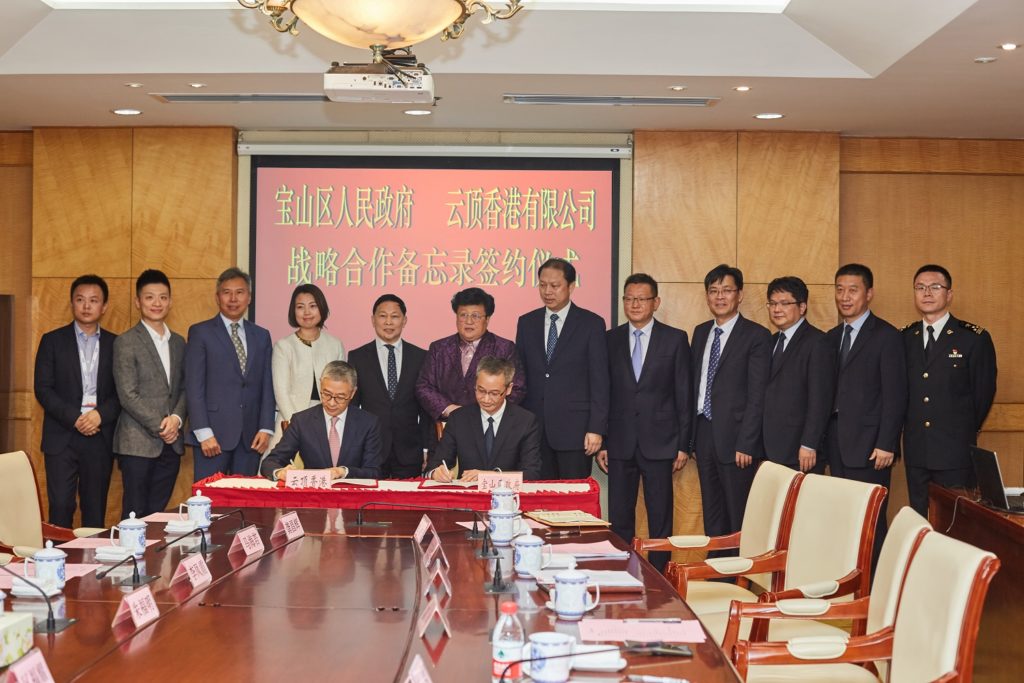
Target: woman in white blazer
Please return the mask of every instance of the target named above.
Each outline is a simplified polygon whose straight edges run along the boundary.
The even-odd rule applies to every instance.
[[[319,403],[319,378],[324,368],[330,361],[345,360],[345,351],[341,341],[323,329],[329,314],[329,308],[323,293],[315,284],[301,284],[292,293],[288,314],[288,322],[295,332],[277,341],[273,349],[272,359],[273,381],[277,410],[276,428],[271,447],[279,441],[294,413]]]

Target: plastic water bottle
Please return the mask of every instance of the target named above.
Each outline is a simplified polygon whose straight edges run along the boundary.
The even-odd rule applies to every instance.
[[[503,680],[507,683],[520,681],[522,678],[521,663],[515,663],[510,668],[509,664],[522,659],[525,640],[524,629],[517,615],[517,604],[513,601],[503,601],[500,606],[501,614],[494,629],[492,637],[492,683],[499,683],[503,672],[508,668]]]

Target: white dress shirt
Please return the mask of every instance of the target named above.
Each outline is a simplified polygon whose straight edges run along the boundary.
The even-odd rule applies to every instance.
[[[703,355],[698,396],[697,398],[696,411],[698,414],[702,413],[707,385],[707,376],[710,358],[711,347],[714,341],[714,329],[719,328],[723,330],[719,340],[720,346],[720,357],[724,353],[727,342],[734,328],[739,317],[738,312],[735,316],[721,326],[713,325],[709,332]]]
[[[870,310],[867,310],[856,319],[849,323],[843,323],[848,324],[852,327],[850,334],[850,349],[852,350],[858,336],[859,332],[867,318],[870,314]],[[840,350],[842,346],[842,338],[845,333],[845,328],[840,335]]]
[[[551,323],[550,317],[553,313],[558,315],[558,319],[556,323],[556,336],[560,337],[563,326],[569,310],[572,305],[571,300],[561,309],[556,311],[545,307],[544,312],[544,321],[542,343],[546,350],[548,336]]]
[[[377,337],[375,341],[379,364],[384,382],[386,388],[387,385],[389,352],[385,345],[388,343]],[[403,340],[399,339],[393,344],[396,363],[397,377],[401,379],[402,357],[402,350],[403,346],[402,341]]]
[[[799,320],[786,330],[779,330],[783,338],[783,353],[788,348],[788,344],[792,341],[793,337],[798,329],[804,322],[806,318],[802,317]],[[773,355],[775,350],[773,346],[772,351]]]
[[[480,411],[483,431],[486,432],[489,426],[488,418],[493,418],[494,422],[493,425],[495,436],[497,436],[501,420],[507,405],[507,399],[502,404],[502,406],[493,414],[489,414],[481,408]]]
[[[926,320],[922,320],[922,334],[923,338],[922,343],[922,347],[927,346],[928,336],[927,328],[930,324],[933,329],[934,338],[937,342],[942,331],[948,322],[951,314],[948,312],[941,318],[933,323],[928,323]]]

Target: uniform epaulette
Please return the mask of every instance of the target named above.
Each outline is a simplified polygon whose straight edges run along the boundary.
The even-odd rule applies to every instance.
[[[916,321],[914,321],[908,324],[899,331],[904,332],[905,332],[909,331],[914,328],[915,325],[920,325],[920,320]]]
[[[960,320],[959,323],[962,328],[969,330],[979,335],[986,331],[981,327],[968,321]]]

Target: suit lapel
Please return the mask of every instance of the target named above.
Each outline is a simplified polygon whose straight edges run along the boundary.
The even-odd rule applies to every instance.
[[[793,334],[792,338],[785,345],[782,357],[777,364],[772,363],[771,377],[775,376],[786,362],[789,357],[792,356],[802,342],[805,336],[808,323],[805,319]],[[778,342],[777,338],[773,338],[774,343],[770,353],[774,356],[775,346]]]
[[[239,363],[237,353],[230,335],[220,314],[213,320],[215,328],[215,335],[220,341],[230,355],[230,357],[233,361],[233,366],[238,372],[244,376]],[[247,367],[250,365],[248,361],[250,355],[247,349]],[[247,342],[248,340],[248,330],[246,330],[247,334]]]
[[[160,370],[159,375],[164,381],[164,385],[169,387],[166,375],[163,371],[163,365],[156,347],[151,335],[145,327],[145,323],[140,321],[137,326],[139,328],[137,332],[141,335],[143,345],[146,349],[152,363]]]
[[[729,343],[725,344],[725,348],[721,353],[719,363],[719,368],[724,363],[729,356],[731,350],[735,348],[738,343],[742,338],[744,334],[744,329],[746,322],[742,315],[737,314],[737,319],[729,336]],[[713,334],[713,332],[709,332],[709,339]],[[713,322],[712,331],[714,325]]]
[[[580,315],[573,304],[566,315],[551,358],[548,362],[549,365],[553,364],[559,356],[564,343],[568,343],[569,340],[578,327],[580,319]],[[543,315],[547,316],[549,315],[546,308],[543,308]],[[546,347],[541,350],[546,357]],[[543,318],[542,320],[542,332],[543,330]]]
[[[352,449],[355,439],[357,425],[355,423],[358,418],[355,418],[351,405],[347,410],[344,426],[342,434],[341,447],[338,460],[338,465],[352,461],[345,457]],[[326,452],[328,455],[328,462],[330,462],[330,449],[328,444]],[[326,430],[321,430],[326,440]]]
[[[502,418],[501,424],[497,432],[492,452],[490,458],[486,458],[486,453],[482,450],[485,454],[485,459],[488,459],[487,466],[491,468],[495,467],[497,463],[499,454],[503,452],[507,440],[507,435],[514,430],[515,417],[506,404],[505,412]],[[483,445],[483,439],[481,434],[481,448]]]
[[[67,331],[65,335],[64,343],[69,347],[69,352],[74,360],[74,366],[76,370],[73,374],[76,388],[79,396],[84,396],[84,388],[81,375],[81,364],[77,339],[77,335],[73,322],[65,328]]]
[[[856,356],[866,345],[875,326],[875,316],[871,313],[869,313],[857,334],[854,340],[845,364],[842,364],[841,372],[848,367]]]
[[[642,363],[640,377],[635,380],[638,385],[650,372],[648,369],[649,362],[655,357],[654,352],[659,348],[662,336],[658,329],[659,323],[655,320],[652,329],[651,329],[647,352]],[[632,367],[632,359],[629,355],[630,375],[633,376]],[[627,336],[626,344],[627,354],[629,350],[629,341]],[[633,329],[631,325],[626,329],[631,335]]]
[[[375,371],[371,373],[373,377],[370,382],[374,383],[383,396],[388,396],[387,385],[385,374],[386,370],[382,370],[378,353],[377,341],[375,339],[371,344],[370,348],[371,358]],[[406,364],[402,363],[403,372],[399,374],[398,382],[400,387],[403,381],[405,373],[404,371]],[[403,360],[405,360],[405,354],[404,341],[403,344]]]

